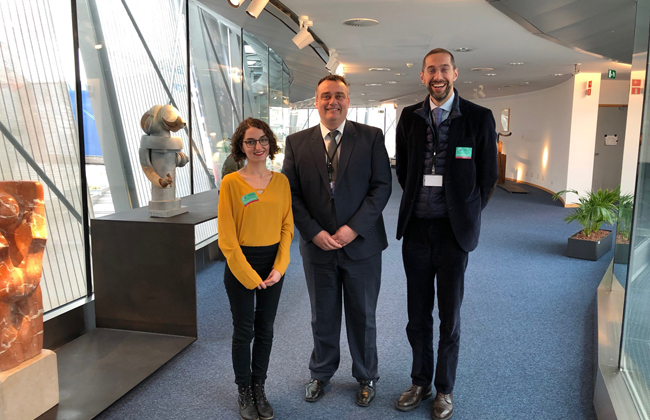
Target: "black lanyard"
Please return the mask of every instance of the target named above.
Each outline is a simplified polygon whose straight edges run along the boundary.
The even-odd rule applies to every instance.
[[[335,138],[331,138],[330,141],[334,141],[336,144],[335,148],[331,157],[328,152],[324,142],[322,143],[326,154],[327,160],[327,169],[329,181],[332,182],[332,175],[334,171],[333,162],[333,160],[336,155],[336,154],[341,142],[336,142]]]

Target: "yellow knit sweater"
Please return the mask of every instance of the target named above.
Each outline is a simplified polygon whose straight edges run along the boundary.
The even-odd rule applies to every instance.
[[[290,185],[287,179],[282,173],[273,172],[271,181],[261,193],[251,187],[237,171],[225,176],[221,184],[218,208],[218,224],[219,246],[226,258],[229,268],[237,279],[248,289],[253,289],[264,280],[255,272],[242,253],[241,246],[267,246],[279,243],[279,247],[273,267],[284,275],[290,260],[290,246],[294,232]]]

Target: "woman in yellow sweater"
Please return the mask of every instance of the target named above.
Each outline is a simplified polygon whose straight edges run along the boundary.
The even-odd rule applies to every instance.
[[[261,120],[248,118],[239,125],[232,137],[232,154],[236,162],[247,160],[245,167],[224,177],[221,184],[218,209],[219,246],[226,258],[224,282],[229,299],[233,320],[232,355],[235,378],[239,393],[238,401],[241,418],[245,420],[270,419],[275,415],[266,397],[264,387],[272,344],[274,323],[285,273],[290,259],[290,246],[294,233],[290,186],[286,177],[280,173],[269,171],[266,167],[267,157],[273,158],[279,149],[275,135],[267,124]],[[253,340],[252,356],[249,347]]]

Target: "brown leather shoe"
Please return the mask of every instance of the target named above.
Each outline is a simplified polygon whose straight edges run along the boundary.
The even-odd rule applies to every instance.
[[[421,401],[430,398],[432,395],[432,389],[431,385],[424,387],[416,385],[412,385],[409,389],[402,393],[399,399],[396,404],[396,409],[402,411],[407,412],[415,409],[420,406]]]
[[[306,387],[305,394],[305,400],[308,402],[313,402],[317,401],[323,397],[325,392],[324,389],[327,384],[323,381],[321,381],[316,379],[312,379]]]
[[[453,403],[453,393],[447,394],[443,394],[438,392],[432,404],[431,411],[431,415],[432,419],[437,420],[447,420],[451,418],[454,414]]]

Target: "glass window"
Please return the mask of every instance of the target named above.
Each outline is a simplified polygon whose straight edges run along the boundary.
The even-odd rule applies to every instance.
[[[72,28],[70,1],[54,0],[46,2],[27,2],[11,0],[0,3],[0,180],[34,180],[43,183],[48,234],[41,282],[45,312],[87,295],[86,284],[79,146],[74,105],[75,85]]]

